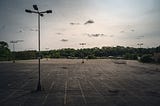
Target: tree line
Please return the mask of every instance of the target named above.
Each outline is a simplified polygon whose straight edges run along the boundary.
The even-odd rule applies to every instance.
[[[79,49],[67,48],[55,50],[43,51],[40,52],[42,58],[69,58],[73,59],[82,58],[92,59],[101,58],[120,58],[127,59],[136,60],[140,57],[144,57],[150,59],[149,61],[151,61],[151,58],[154,54],[155,53],[160,53],[160,46],[153,48],[139,48],[127,47],[121,46],[117,46],[115,47],[105,47],[97,48],[99,47],[89,48]],[[16,59],[20,60],[23,59],[36,59],[38,56],[38,52],[35,50],[22,51],[16,52],[11,52],[11,50],[9,50],[8,45],[6,42],[2,41],[0,43],[0,60],[11,60],[13,56],[14,55]]]
[[[9,47],[7,43],[3,41],[0,41],[0,60],[2,61],[7,60],[11,60],[12,55],[10,49],[7,47]]]

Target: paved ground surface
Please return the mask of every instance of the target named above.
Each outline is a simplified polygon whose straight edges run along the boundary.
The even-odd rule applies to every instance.
[[[42,60],[41,69],[41,82],[44,90],[40,92],[33,91],[36,89],[38,76],[37,65],[37,60],[23,61],[18,61],[14,64],[10,62],[0,62],[0,106],[160,106],[160,65],[143,64],[135,61],[128,61],[118,60],[120,61],[112,60],[85,60],[84,64],[81,63],[81,60],[63,59],[57,60]]]

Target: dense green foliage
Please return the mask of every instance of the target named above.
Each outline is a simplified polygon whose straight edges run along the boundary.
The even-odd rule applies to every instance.
[[[148,63],[153,62],[152,55],[148,54],[146,54],[142,56],[140,60],[141,62]]]
[[[96,48],[98,47],[92,48],[78,49],[74,49],[68,48],[55,50],[45,51],[41,51],[41,56],[44,58],[72,58],[70,59],[79,58],[95,59],[98,58],[121,58],[125,59],[136,60],[140,57],[141,57],[140,61],[145,62],[152,62],[153,60],[153,54],[156,53],[160,53],[160,46],[159,46],[155,48],[138,48],[128,47],[118,46],[116,47],[108,47]],[[12,56],[10,50],[8,49],[8,45],[6,42],[2,41],[0,43],[0,60],[10,60],[15,54],[15,58],[16,60],[27,59],[36,59],[38,55],[36,54],[38,54],[36,50],[28,51],[21,51],[12,53]]]
[[[74,49],[68,48],[55,50],[45,51],[41,51],[41,54],[43,58],[69,58],[73,59],[80,58],[94,59],[99,58],[120,58],[132,60],[136,60],[139,58],[137,57],[142,57],[140,61],[145,62],[151,62],[151,59],[149,61],[147,56],[146,58],[146,54],[148,57],[148,54],[150,59],[154,53],[160,53],[160,46],[155,48],[138,48],[128,47],[118,46],[116,47],[108,47],[96,48],[98,47],[92,48],[78,49]],[[35,51],[22,51],[20,52],[16,52],[15,55],[16,59],[32,59],[37,58],[37,52]]]
[[[0,41],[0,58],[1,62],[3,60],[10,60],[11,58],[11,53],[8,47],[8,44],[6,42],[2,41]]]
[[[118,46],[116,47],[108,47],[96,48],[98,47],[93,48],[77,49],[78,50],[68,48],[66,49],[53,50],[47,51],[43,51],[42,53],[44,57],[49,56],[47,57],[54,58],[83,58],[81,57],[90,58],[108,58],[109,56],[125,58],[126,59],[131,59],[136,60],[138,56],[140,57],[144,55],[145,54],[149,54],[154,55],[152,54],[160,52],[160,46],[156,48],[136,48],[128,47]]]
[[[15,59],[17,60],[21,60],[34,59],[37,57],[37,52],[34,50],[30,51],[25,51],[15,52]]]

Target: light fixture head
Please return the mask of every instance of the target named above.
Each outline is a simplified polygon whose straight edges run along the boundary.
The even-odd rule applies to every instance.
[[[25,12],[29,13],[33,13],[32,12],[31,10],[25,9]]]
[[[42,13],[38,14],[42,17],[44,16]]]
[[[52,13],[52,10],[47,10],[46,13]]]
[[[33,5],[34,10],[37,10],[38,12],[38,6],[37,5]]]

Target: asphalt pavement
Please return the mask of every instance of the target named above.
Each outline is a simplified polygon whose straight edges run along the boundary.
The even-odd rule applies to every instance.
[[[38,60],[30,60],[16,61],[16,63],[8,62],[0,62],[0,106],[160,106],[160,65],[150,64],[146,64],[140,63],[136,61],[122,60],[114,60],[104,59],[86,60],[82,64],[80,59],[48,59],[50,60],[43,59],[41,62],[41,79],[42,91],[36,92],[36,89],[38,81]]]

